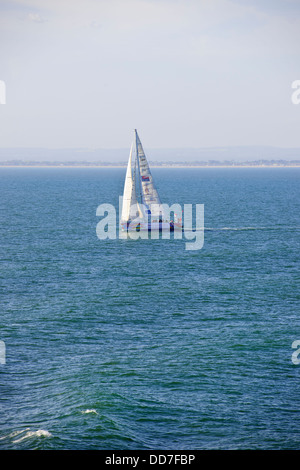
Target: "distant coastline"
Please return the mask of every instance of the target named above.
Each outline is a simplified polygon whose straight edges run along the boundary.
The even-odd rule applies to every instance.
[[[217,161],[188,162],[149,162],[152,168],[267,168],[300,168],[300,160],[285,161],[281,160],[273,161],[265,160],[240,162],[230,161]],[[52,161],[34,161],[12,160],[0,162],[0,167],[23,168],[29,167],[44,168],[126,168],[127,164],[126,162],[95,162],[83,161],[79,162],[75,161]]]
[[[294,167],[300,167],[300,148],[283,148],[260,146],[246,146],[244,147],[173,148],[151,148],[146,150],[151,168],[237,168]],[[125,168],[127,165],[129,149],[125,148],[47,148],[4,148],[0,148],[0,167],[31,167],[109,168]]]

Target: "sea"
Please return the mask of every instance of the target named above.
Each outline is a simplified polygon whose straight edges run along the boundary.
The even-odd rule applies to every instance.
[[[204,242],[200,249],[187,249],[185,237],[164,239],[121,238],[117,230],[115,237],[99,238],[97,208],[104,203],[115,207],[117,220],[119,212],[119,197],[122,193],[126,168],[0,168],[0,346],[0,450],[239,450],[300,450],[300,442],[300,169],[283,167],[243,168],[152,168],[162,203],[204,205]]]

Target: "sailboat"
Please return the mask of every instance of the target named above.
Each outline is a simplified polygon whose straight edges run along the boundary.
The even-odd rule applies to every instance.
[[[150,170],[143,147],[136,129],[135,130],[135,136],[130,151],[126,173],[124,186],[122,210],[120,223],[122,231],[139,231],[143,230],[150,231],[160,231],[167,230],[171,231],[178,230],[182,230],[181,220],[168,220],[166,219],[159,195]]]

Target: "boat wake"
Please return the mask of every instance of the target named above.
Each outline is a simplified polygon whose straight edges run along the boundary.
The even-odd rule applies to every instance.
[[[300,230],[300,226],[274,226],[262,227],[248,226],[246,227],[207,227],[197,228],[189,229],[191,228],[186,228],[183,230],[187,232],[204,231],[256,231],[273,231],[284,230],[282,231],[291,230],[298,231]]]

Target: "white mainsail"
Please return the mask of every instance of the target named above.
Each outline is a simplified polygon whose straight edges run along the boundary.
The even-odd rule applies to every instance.
[[[146,157],[140,140],[138,135],[137,130],[135,130],[136,140],[136,149],[138,165],[140,179],[140,183],[142,202],[146,208],[147,212],[152,216],[163,216],[161,205],[161,201],[154,183],[153,179]]]

